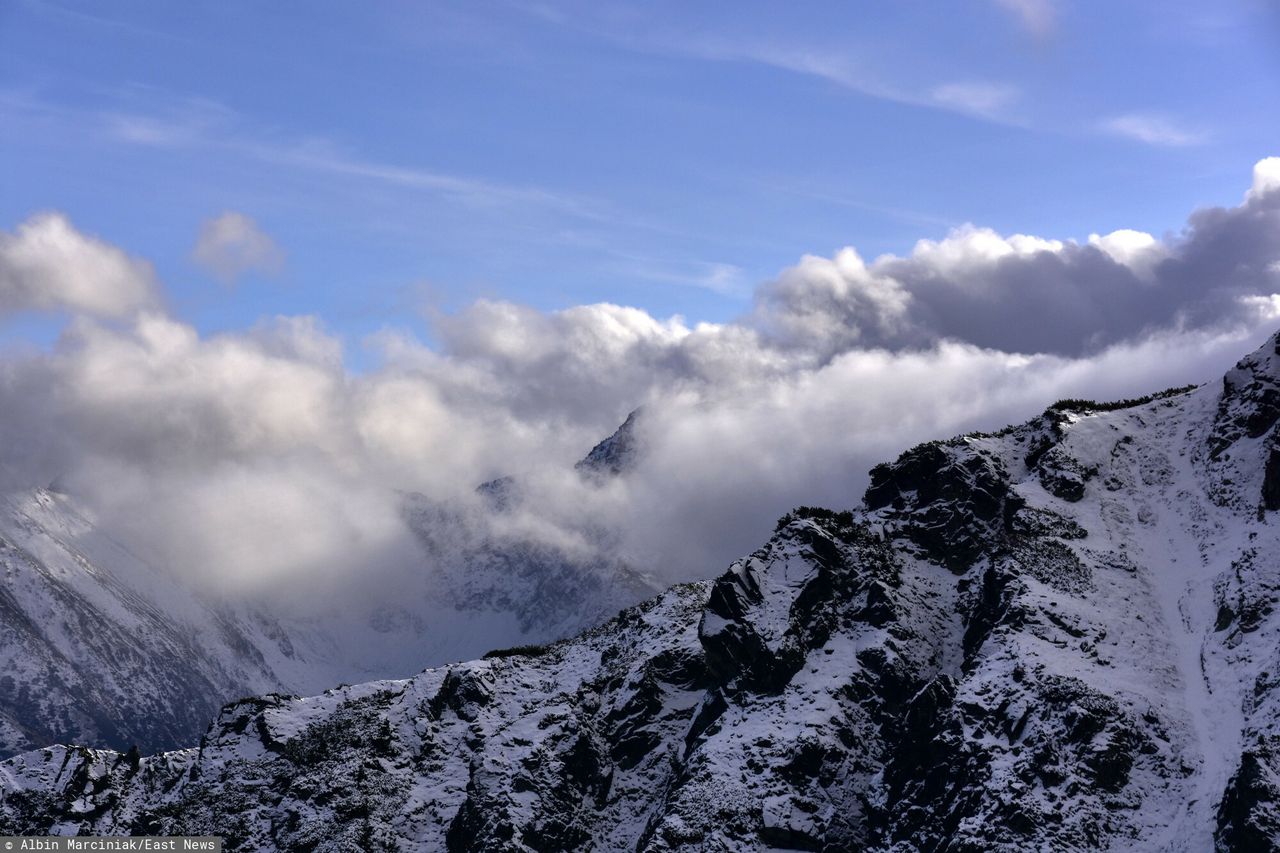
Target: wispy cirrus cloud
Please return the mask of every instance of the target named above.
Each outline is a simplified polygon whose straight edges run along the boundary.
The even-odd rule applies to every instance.
[[[137,146],[174,150],[223,152],[274,166],[357,179],[427,193],[477,208],[525,208],[599,222],[623,220],[626,215],[606,201],[554,188],[509,182],[368,158],[327,137],[307,133],[292,133],[262,124],[219,101],[196,95],[178,95],[151,87],[135,87],[99,94],[110,105],[102,108],[84,108],[47,96],[37,89],[0,88],[0,125],[16,132],[23,130],[48,134],[89,133],[101,139]]]
[[[1201,144],[1208,140],[1208,134],[1200,130],[1187,127],[1171,117],[1154,113],[1130,113],[1112,117],[1101,122],[1100,128],[1103,132],[1152,145],[1174,147],[1183,147]]]
[[[274,165],[367,180],[440,195],[477,207],[534,206],[587,219],[610,219],[605,203],[576,194],[529,185],[520,185],[365,158],[326,138],[313,136],[293,137],[253,129],[247,118],[220,103],[202,98],[183,98],[151,111],[106,111],[96,114],[102,128],[112,139],[132,144],[170,148],[195,148],[218,149]]]
[[[724,296],[741,298],[749,295],[751,289],[745,278],[743,269],[737,265],[721,262],[698,261],[681,264],[674,264],[650,260],[637,259],[638,264],[628,269],[630,274],[639,278],[699,288]]]
[[[1018,88],[1012,85],[981,82],[956,82],[941,85],[933,89],[930,94],[934,102],[946,108],[972,115],[998,119],[1007,116],[1010,108],[1020,94]]]
[[[792,46],[744,40],[730,41],[714,39],[675,39],[663,45],[667,49],[705,60],[754,63],[789,72],[818,78],[865,97],[910,106],[956,113],[1001,124],[1021,125],[1023,121],[1010,110],[1020,94],[1018,87],[1007,83],[975,81],[958,82],[951,81],[924,88],[892,80],[884,73],[858,60],[853,50],[840,51],[804,46]]]
[[[333,139],[269,124],[209,98],[177,94],[152,87],[131,87],[98,93],[106,105],[89,109],[33,88],[0,87],[0,130],[53,140],[88,135],[101,144],[115,144],[202,158],[219,158],[270,167],[272,176],[290,174],[315,186],[325,186],[318,178],[334,178],[371,191],[394,190],[406,205],[419,201],[481,217],[485,228],[501,228],[508,237],[521,227],[541,241],[549,233],[575,235],[573,242],[591,255],[593,264],[636,279],[677,283],[740,299],[748,293],[736,266],[712,260],[692,260],[676,251],[644,249],[655,235],[688,239],[692,232],[601,197],[532,183],[516,183],[372,158]],[[645,264],[637,266],[627,257],[644,255]],[[236,276],[223,270],[214,273],[226,281]]]
[[[545,4],[521,5],[522,11],[545,22],[596,38],[638,53],[698,59],[704,61],[752,64],[819,79],[867,98],[921,108],[956,113],[1001,124],[1021,125],[1021,119],[1007,110],[1017,98],[1018,87],[1002,83],[944,81],[930,85],[908,80],[911,76],[868,59],[873,52],[860,49],[856,44],[815,44],[774,34],[756,35],[718,31],[675,31],[628,17],[623,24],[611,16],[580,8],[573,14]]]

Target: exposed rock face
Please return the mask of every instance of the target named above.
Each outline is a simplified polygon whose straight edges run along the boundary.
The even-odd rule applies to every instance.
[[[1229,784],[1218,811],[1218,827],[1216,836],[1220,847],[1233,850],[1274,850],[1280,837],[1280,761],[1274,751],[1274,743],[1259,742],[1256,747],[1247,749],[1242,753],[1239,767]]]
[[[495,511],[502,512],[507,511],[520,502],[522,498],[519,482],[512,476],[503,476],[480,484],[475,490],[477,494],[484,498],[489,508]]]
[[[222,834],[237,849],[645,850],[1000,851],[1051,850],[1264,850],[1280,848],[1280,675],[1280,522],[1263,501],[1266,457],[1277,423],[1257,434],[1247,409],[1266,395],[1232,391],[1266,384],[1257,377],[1112,410],[1057,410],[1003,433],[923,446],[876,470],[863,507],[849,512],[803,509],[784,518],[768,543],[712,581],[678,586],[575,639],[300,700],[275,696],[226,706],[198,748],[147,757],[65,747],[30,752],[0,765],[0,830]],[[1085,472],[1083,492],[1058,489],[1047,470]]]
[[[1268,432],[1280,418],[1280,336],[1275,336],[1262,348],[1241,360],[1224,378],[1222,394],[1211,440],[1211,454],[1216,458],[1242,437],[1256,439]]]
[[[1260,505],[1264,511],[1280,508],[1280,459],[1272,460],[1278,446],[1275,427],[1280,418],[1280,333],[1258,350],[1241,360],[1224,378],[1211,433],[1206,446],[1210,479],[1215,502],[1240,508]]]
[[[1082,465],[1064,452],[1057,446],[1053,446],[1040,456],[1036,465],[1041,485],[1054,496],[1068,502],[1078,502],[1084,498],[1086,483],[1097,473],[1095,468]]]
[[[1280,508],[1280,447],[1277,446],[1277,442],[1273,440],[1267,452],[1262,488],[1262,507],[1264,511],[1274,511]]]
[[[922,445],[903,454],[895,463],[879,465],[871,471],[871,482],[865,496],[865,505],[870,511],[884,510],[883,516],[897,523],[906,536],[939,561],[957,571],[964,571],[980,556],[999,546],[1013,516],[1023,501],[1012,489],[1003,461],[986,451],[934,442]]]

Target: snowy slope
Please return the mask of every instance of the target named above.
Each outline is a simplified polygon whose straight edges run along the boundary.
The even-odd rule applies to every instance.
[[[70,736],[89,743],[137,743],[178,746],[227,698],[273,689],[280,684],[315,684],[298,673],[312,667],[277,622],[252,611],[208,604],[97,531],[67,496],[42,489],[0,500],[0,701],[0,753],[9,753]]]
[[[1117,407],[1068,402],[1015,429],[922,445],[875,469],[861,508],[843,513],[805,507],[782,519],[770,541],[712,582],[678,586],[573,640],[301,699],[273,696],[227,705],[198,747],[148,758],[62,746],[33,751],[0,764],[0,830],[220,833],[237,849],[657,850],[1265,850],[1280,848],[1280,617],[1274,610],[1280,588],[1280,340],[1279,335],[1216,384]]]

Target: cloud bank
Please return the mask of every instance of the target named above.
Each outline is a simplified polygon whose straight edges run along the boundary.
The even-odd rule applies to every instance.
[[[1249,321],[1254,309],[1247,297],[1271,293],[1276,284],[1272,267],[1280,257],[1280,169],[1272,157],[1256,166],[1253,184],[1241,206],[1195,211],[1182,233],[1162,239],[1132,229],[1091,236],[1083,243],[1021,235],[1003,236],[989,229],[965,225],[941,240],[920,240],[908,257],[888,255],[867,263],[850,247],[830,258],[808,257],[759,291],[753,323],[783,344],[829,357],[852,348],[906,348],[928,346],[949,338],[1009,352],[1044,353],[1082,357],[1165,328],[1202,329]]]
[[[102,525],[151,558],[223,587],[254,588],[307,576],[360,582],[395,576],[424,559],[401,520],[401,494],[411,490],[481,512],[474,485],[501,475],[519,476],[527,501],[500,524],[567,549],[607,540],[622,558],[666,581],[716,574],[728,560],[756,545],[773,519],[798,503],[855,506],[872,465],[919,441],[1026,419],[1060,396],[1115,398],[1216,377],[1280,323],[1280,160],[1262,160],[1240,205],[1195,211],[1181,233],[1162,237],[1122,230],[1074,241],[998,233],[971,225],[916,245],[908,255],[865,260],[851,247],[827,257],[809,256],[758,289],[752,312],[731,324],[694,324],[608,303],[548,312],[488,299],[436,320],[436,349],[392,329],[376,336],[382,367],[356,375],[344,367],[343,342],[315,318],[276,318],[241,332],[202,337],[188,324],[161,311],[147,265],[75,231],[61,217],[39,216],[0,237],[3,309],[58,308],[72,316],[60,341],[48,352],[0,361],[0,445],[7,486],[20,487],[58,481],[92,507]],[[575,475],[571,465],[641,403],[642,461],[623,478],[593,483]]]

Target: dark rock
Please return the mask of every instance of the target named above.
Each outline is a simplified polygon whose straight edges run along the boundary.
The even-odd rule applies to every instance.
[[[1272,746],[1263,741],[1243,752],[1238,769],[1229,782],[1218,810],[1215,837],[1219,850],[1245,852],[1280,850],[1280,763]]]
[[[1264,470],[1264,476],[1262,490],[1262,507],[1268,511],[1274,511],[1280,508],[1280,447],[1273,444],[1268,453]]]
[[[1039,456],[1035,466],[1041,484],[1050,494],[1069,502],[1077,502],[1083,499],[1087,482],[1097,474],[1096,468],[1084,465],[1066,453],[1061,446],[1057,444]]]
[[[1049,509],[1024,507],[1014,515],[1011,527],[1012,532],[1033,537],[1056,537],[1069,540],[1087,539],[1087,531],[1075,521]]]
[[[487,673],[465,666],[451,668],[445,677],[437,694],[431,701],[430,708],[431,714],[438,718],[446,708],[451,710],[459,717],[468,721],[474,721],[480,708],[490,703],[493,697],[491,677]]]
[[[902,532],[937,561],[956,572],[967,570],[974,561],[998,547],[1023,501],[1013,490],[1007,471],[996,457],[966,446],[956,447],[931,442],[909,450],[892,464],[879,465],[870,472],[871,482],[863,499],[870,511],[885,510],[887,517],[900,522]]]
[[[1280,334],[1276,334],[1263,348],[1240,360],[1223,378],[1223,391],[1209,440],[1209,455],[1212,460],[1219,459],[1237,441],[1243,437],[1254,439],[1266,434],[1280,419]]]

